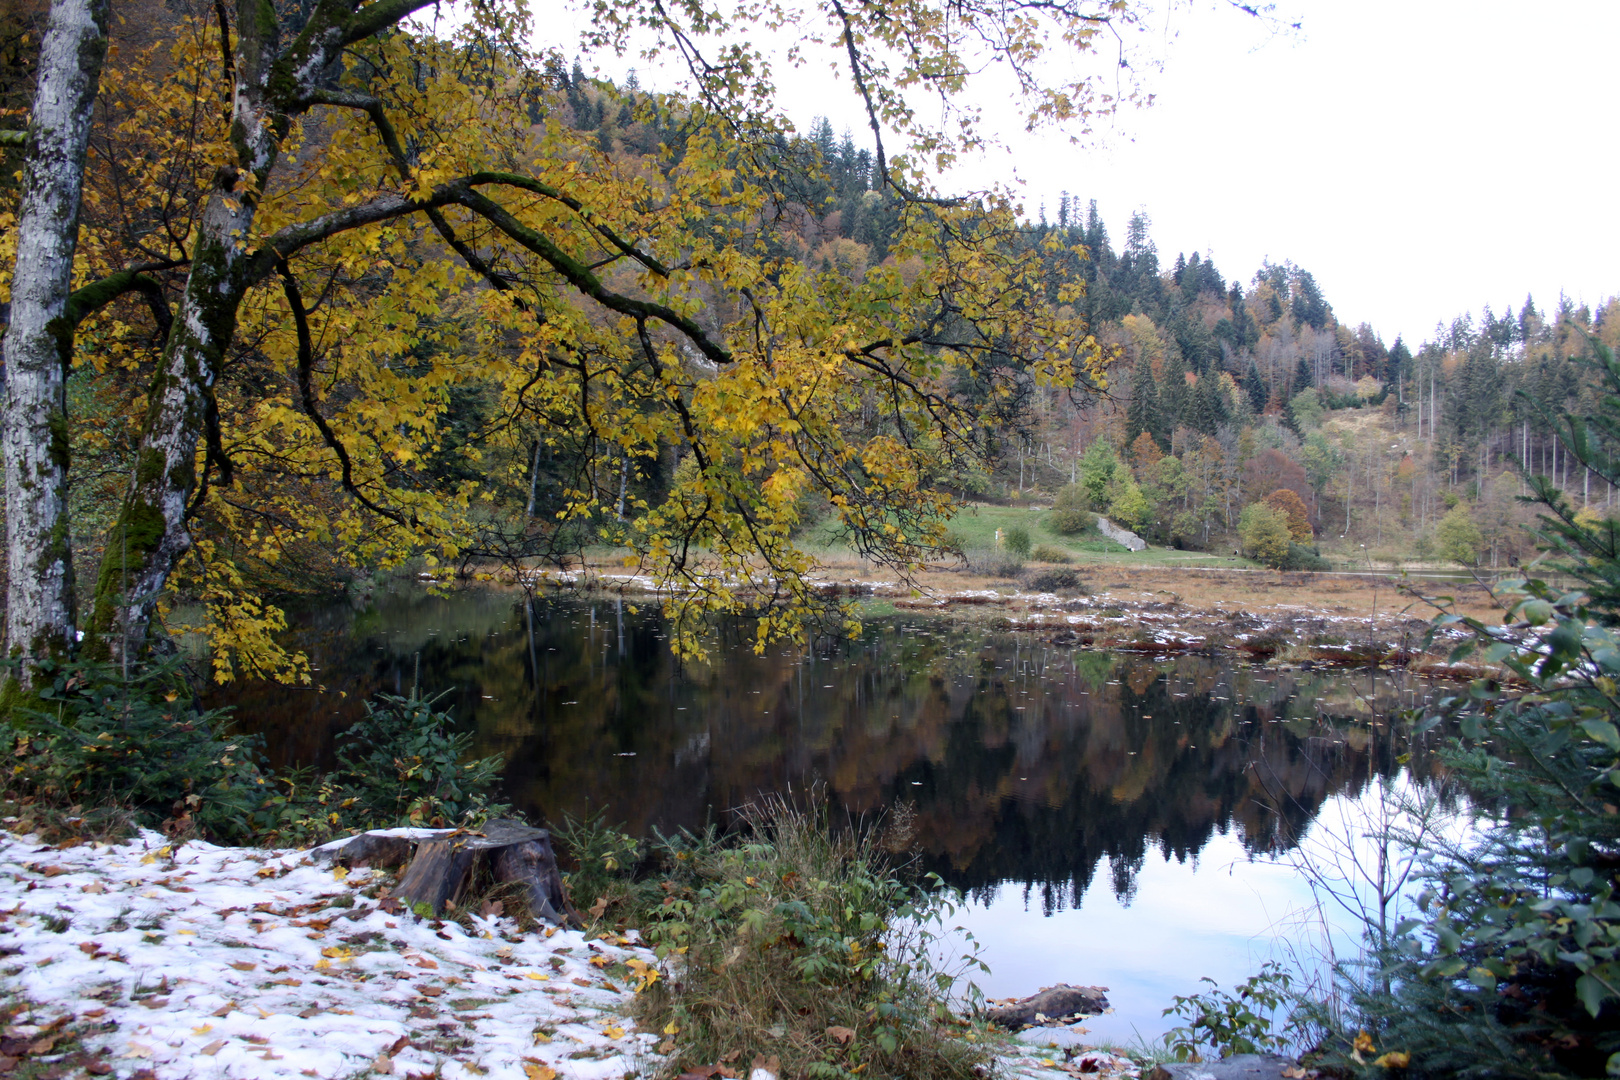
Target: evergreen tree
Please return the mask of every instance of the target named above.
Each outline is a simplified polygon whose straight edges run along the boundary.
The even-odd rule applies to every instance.
[[[1251,358],[1243,384],[1243,389],[1255,413],[1260,413],[1264,410],[1269,394],[1260,374],[1257,364]]]
[[[1295,394],[1312,386],[1314,382],[1310,368],[1303,356],[1297,362],[1289,394]]]
[[[1164,375],[1159,394],[1159,403],[1162,420],[1162,430],[1166,436],[1171,435],[1178,426],[1191,426],[1188,421],[1189,399],[1191,395],[1186,381],[1187,369],[1178,348],[1171,346],[1164,370]],[[1161,440],[1161,444],[1169,447],[1168,437]]]
[[[1397,336],[1395,343],[1390,350],[1386,368],[1388,380],[1400,387],[1404,379],[1408,377],[1412,371],[1413,356],[1401,337]]]
[[[1132,445],[1140,434],[1146,433],[1164,448],[1167,444],[1164,439],[1157,384],[1154,378],[1150,359],[1144,355],[1136,363],[1131,386],[1131,399],[1126,411],[1126,445]]]
[[[1310,272],[1295,267],[1290,277],[1292,288],[1291,314],[1296,323],[1307,325],[1319,331],[1326,327],[1332,316],[1331,310]]]
[[[1212,372],[1199,377],[1190,397],[1187,426],[1204,434],[1214,436],[1219,426],[1227,420],[1227,410],[1216,385],[1218,379]]]

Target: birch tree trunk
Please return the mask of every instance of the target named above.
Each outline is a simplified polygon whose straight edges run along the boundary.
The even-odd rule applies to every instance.
[[[87,147],[101,69],[106,53],[110,0],[54,0],[40,54],[38,83],[29,128],[9,322],[4,339],[4,413],[0,433],[4,454],[8,575],[5,634],[7,653],[34,661],[66,655],[76,642],[76,619],[67,500],[69,463],[65,378],[73,350],[72,326],[67,317]],[[19,674],[26,686],[30,680],[30,663]]]

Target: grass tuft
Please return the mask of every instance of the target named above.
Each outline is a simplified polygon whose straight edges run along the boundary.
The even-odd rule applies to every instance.
[[[833,829],[824,803],[814,799],[807,808],[776,797],[743,809],[739,828],[726,838],[714,829],[659,839],[641,861],[641,880],[605,888],[600,898],[612,898],[616,921],[637,925],[661,958],[658,966],[635,972],[637,1023],[645,1030],[664,1032],[669,1075],[720,1065],[741,1074],[758,1065],[782,1076],[820,1078],[906,1077],[912,1080],[967,1080],[985,1075],[992,1059],[985,1032],[952,1014],[959,974],[979,962],[971,957],[957,970],[943,970],[931,957],[955,898],[932,882],[906,882],[893,861],[910,846],[912,822],[903,810],[873,829]],[[585,907],[590,899],[575,892],[576,903]]]

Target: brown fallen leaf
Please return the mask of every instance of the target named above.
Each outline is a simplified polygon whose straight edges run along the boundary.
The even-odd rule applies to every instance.
[[[254,1034],[240,1036],[247,1042],[257,1045],[268,1045],[269,1041],[268,1037]]]
[[[583,987],[590,987],[592,984],[588,979],[576,977],[571,980],[574,984]]]
[[[384,1075],[392,1075],[394,1072],[394,1065],[390,1056],[383,1054],[376,1058],[371,1067],[373,1072]]]
[[[27,1049],[29,1054],[37,1056],[42,1055],[49,1054],[58,1040],[58,1036],[50,1036],[38,1040],[30,1044]]]
[[[169,1003],[170,998],[162,997],[149,997],[142,1000],[140,1004],[149,1009],[154,1010],[166,1007]]]
[[[242,961],[231,962],[230,966],[237,970],[246,972],[256,970],[257,964],[252,962]]]
[[[845,1046],[849,1045],[857,1035],[853,1029],[841,1026],[829,1026],[824,1033],[830,1038]]]
[[[502,901],[496,900],[485,900],[480,906],[478,910],[479,916],[484,918],[497,917],[504,913],[504,905]]]
[[[288,971],[290,967],[287,965],[279,965],[268,970],[270,974],[279,974]]]
[[[99,943],[92,941],[78,943],[78,948],[87,955],[94,957],[101,949]]]
[[[323,1011],[318,1007],[312,1006],[301,1011],[296,1015],[301,1019],[310,1019],[320,1014]]]
[[[398,1038],[383,1055],[391,1058],[410,1045],[410,1037],[406,1035]]]
[[[97,1076],[103,1076],[110,1075],[113,1071],[112,1066],[102,1061],[92,1061],[84,1066],[87,1073]]]
[[[444,991],[442,987],[427,985],[419,985],[414,988],[423,995],[432,998],[436,998],[442,995]]]
[[[302,985],[302,981],[298,979],[290,977],[286,977],[278,980],[272,980],[265,985],[272,986],[290,986],[294,987]]]
[[[589,914],[594,922],[602,918],[609,904],[608,898],[604,896],[600,898],[589,910]]]
[[[212,1017],[219,1018],[225,1017],[237,1007],[237,1003],[232,1000],[210,1014]]]
[[[429,958],[425,957],[418,957],[411,961],[415,967],[427,970],[437,970],[438,966],[436,962]]]
[[[215,1056],[223,1048],[227,1045],[227,1040],[223,1039],[217,1039],[204,1046],[198,1053],[208,1056]]]
[[[14,1057],[5,1055],[0,1055],[0,1073],[8,1073],[18,1065],[18,1059]]]
[[[82,1014],[83,1018],[93,1020],[98,1019],[106,1015],[108,1009],[99,1007],[94,1009],[89,1010]]]

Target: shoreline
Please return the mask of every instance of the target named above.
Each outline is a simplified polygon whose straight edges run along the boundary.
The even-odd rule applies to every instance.
[[[1448,662],[1447,653],[1468,636],[1457,630],[1437,630],[1432,644],[1425,646],[1437,608],[1424,599],[1419,582],[1363,573],[1148,566],[1095,563],[1045,568],[1072,571],[1082,580],[1078,587],[1047,591],[1028,589],[1020,582],[952,570],[924,569],[908,582],[874,573],[871,567],[829,565],[813,580],[826,596],[852,599],[863,618],[914,612],[1002,631],[1039,634],[1054,644],[1158,656],[1186,654],[1224,655],[1271,667],[1401,668],[1423,676],[1465,680],[1499,673],[1483,664]],[[620,566],[597,561],[577,570],[533,570],[528,588],[660,598],[652,579]],[[1471,582],[1442,582],[1455,609],[1492,625],[1502,617],[1484,586]],[[486,578],[516,587],[510,572]]]

